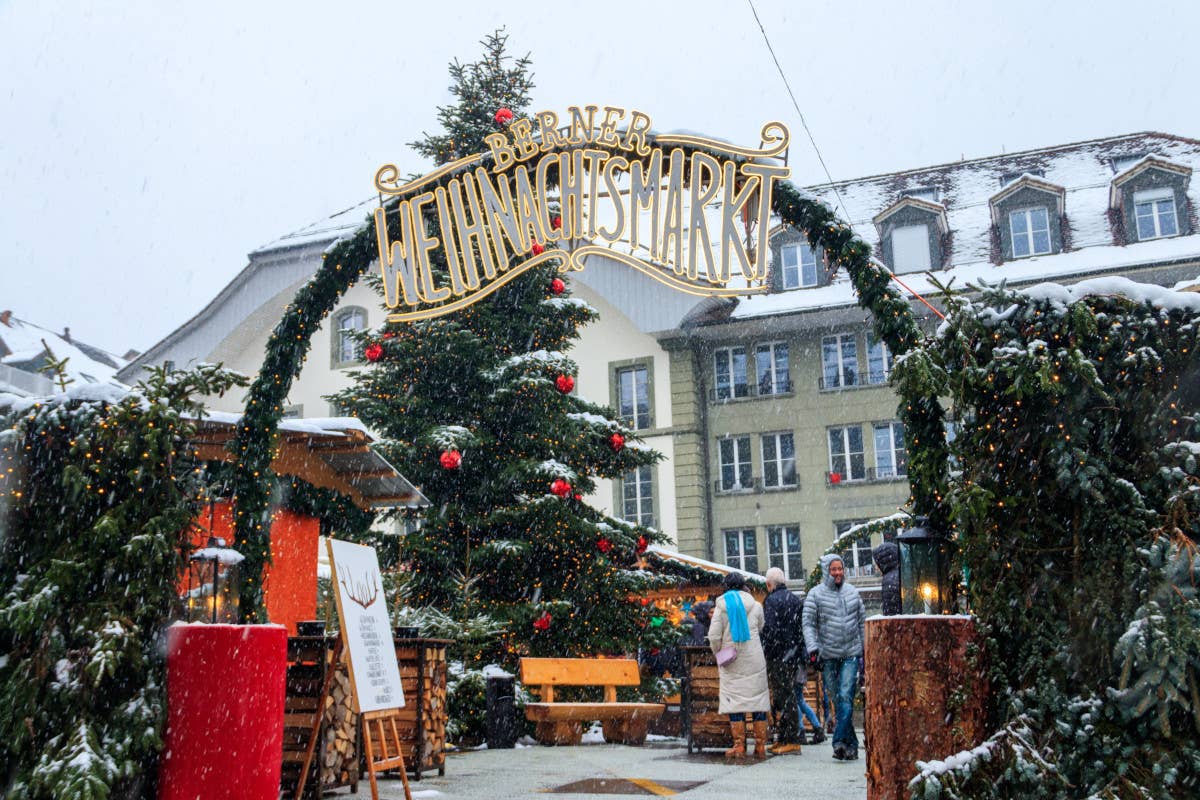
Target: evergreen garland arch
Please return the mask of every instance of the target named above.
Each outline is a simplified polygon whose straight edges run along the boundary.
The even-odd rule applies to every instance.
[[[363,276],[377,256],[375,224],[373,217],[354,235],[337,243],[323,257],[323,264],[311,280],[298,292],[269,339],[263,364],[250,389],[245,411],[232,444],[237,460],[234,488],[236,503],[236,548],[245,555],[240,611],[244,621],[263,620],[265,610],[260,577],[270,554],[270,462],[286,397],[300,373],[314,333],[334,309],[342,295]],[[847,270],[862,306],[873,313],[876,334],[897,357],[919,344],[922,332],[908,303],[892,284],[889,271],[871,257],[871,247],[821,201],[787,181],[778,183],[771,203],[782,222],[804,232],[812,246],[822,248],[834,267]],[[944,492],[947,455],[943,425],[944,413],[936,397],[903,397],[898,416],[905,425],[913,508],[937,518],[939,501]],[[384,205],[390,212],[400,201],[397,197]],[[454,175],[444,175],[438,183],[448,182]],[[388,215],[389,227],[394,224],[395,215]],[[388,230],[392,236],[400,236],[400,230]]]

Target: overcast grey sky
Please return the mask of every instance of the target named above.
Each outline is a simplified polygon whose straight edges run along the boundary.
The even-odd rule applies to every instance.
[[[446,65],[478,56],[480,37],[506,25],[512,50],[534,57],[536,109],[605,103],[647,111],[659,129],[687,128],[755,146],[762,123],[779,118],[791,127],[793,180],[804,185],[825,179],[745,0],[638,3],[510,2],[299,2],[109,3],[0,0],[0,244],[0,308],[114,351],[147,348],[198,311],[246,264],[248,251],[371,195],[374,170],[391,161],[407,173],[425,166],[404,144],[435,126],[435,106],[448,101]],[[1141,130],[1200,137],[1198,2],[916,2],[753,0],[835,180]]]

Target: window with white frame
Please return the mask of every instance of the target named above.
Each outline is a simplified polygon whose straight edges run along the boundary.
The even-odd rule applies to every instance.
[[[720,473],[721,487],[722,491],[738,491],[753,489],[753,480],[751,458],[751,441],[749,435],[741,437],[727,437],[719,440]]]
[[[756,532],[753,527],[743,529],[728,529],[722,531],[725,545],[725,561],[726,565],[744,572],[758,573],[758,558]]]
[[[886,344],[872,333],[868,335],[868,346],[867,350],[868,366],[868,383],[873,384],[887,383],[893,364],[893,356]]]
[[[762,435],[763,485],[768,488],[796,487],[794,436],[792,432],[767,433]]]
[[[907,475],[907,455],[905,443],[905,432],[903,423],[897,422],[874,423],[874,436],[876,467],[876,479],[898,478]]]
[[[615,369],[615,377],[617,385],[618,412],[623,422],[635,429],[644,429],[651,426],[649,383],[648,369],[644,366],[632,366]]]
[[[1043,207],[1034,207],[1010,211],[1009,220],[1012,242],[1013,257],[1018,258],[1051,253],[1051,243],[1047,208]]]
[[[831,482],[852,481],[864,480],[866,475],[863,433],[861,424],[828,429],[829,449],[829,469]]]
[[[1139,241],[1177,235],[1178,229],[1174,192],[1169,186],[1159,189],[1136,192],[1134,196],[1134,210]]]
[[[807,242],[796,242],[783,245],[781,249],[781,285],[783,289],[790,289],[816,286],[818,282],[818,274],[816,254]]]
[[[895,227],[891,233],[892,255],[892,267],[895,273],[903,273],[927,271],[931,268],[931,253],[928,226],[923,224]]]
[[[769,565],[783,570],[788,580],[797,580],[805,577],[802,565],[800,531],[799,526],[791,525],[766,527],[767,535]]]
[[[744,347],[720,348],[714,352],[715,378],[715,396],[717,400],[746,397],[750,394],[747,375],[746,351]]]
[[[822,337],[822,388],[829,389],[859,385],[857,345],[857,335],[852,333]]]
[[[622,481],[622,492],[623,500],[622,517],[625,521],[649,527],[654,526],[653,492],[653,475],[651,466],[647,465],[630,471],[625,474]]]
[[[875,571],[871,557],[872,549],[871,538],[868,534],[857,538],[842,550],[842,555],[846,578],[855,578],[873,575]],[[835,522],[835,542],[851,528],[864,523],[865,520]]]
[[[339,311],[334,317],[333,358],[334,366],[359,361],[356,342],[352,334],[356,331],[366,330],[367,325],[367,315],[365,309],[354,307]]]
[[[758,395],[773,395],[791,391],[788,343],[784,342],[759,343],[755,349],[755,364]]]

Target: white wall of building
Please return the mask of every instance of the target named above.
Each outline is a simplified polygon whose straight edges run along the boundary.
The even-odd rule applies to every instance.
[[[603,405],[611,404],[609,363],[649,357],[653,359],[653,415],[656,432],[672,426],[668,356],[654,337],[639,330],[632,320],[590,288],[579,281],[571,281],[573,295],[589,303],[599,314],[598,320],[582,329],[580,338],[570,355],[581,367],[576,391],[584,398]],[[673,436],[667,433],[645,436],[646,444],[664,455],[664,460],[655,465],[656,474],[654,485],[657,503],[659,528],[674,540],[676,536],[676,519]],[[597,481],[597,491],[587,498],[590,504],[614,516],[612,481],[602,479]]]

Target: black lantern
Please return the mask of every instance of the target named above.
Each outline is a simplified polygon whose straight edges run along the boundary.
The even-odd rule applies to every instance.
[[[236,623],[238,619],[239,605],[238,589],[240,564],[245,557],[235,550],[226,547],[224,538],[210,537],[205,547],[194,552],[189,557],[189,574],[186,617],[189,622]]]
[[[915,526],[904,531],[897,536],[896,541],[899,547],[902,612],[906,614],[941,614],[950,612],[951,604],[949,574],[949,541],[929,527],[927,517],[916,517]]]

